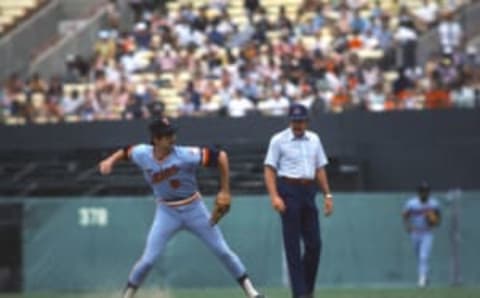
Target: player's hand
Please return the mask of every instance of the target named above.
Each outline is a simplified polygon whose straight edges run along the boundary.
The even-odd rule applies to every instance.
[[[333,213],[334,206],[333,199],[332,195],[331,194],[328,194],[324,195],[324,215],[328,217],[329,216]]]
[[[278,212],[280,213],[284,213],[286,209],[286,206],[283,200],[280,196],[275,196],[271,198],[272,207]]]
[[[108,175],[112,172],[113,166],[113,162],[108,158],[106,159],[105,159],[99,163],[99,170],[102,175]]]
[[[229,206],[231,202],[231,196],[230,192],[221,190],[222,191],[219,191],[216,197],[216,204],[222,206]]]

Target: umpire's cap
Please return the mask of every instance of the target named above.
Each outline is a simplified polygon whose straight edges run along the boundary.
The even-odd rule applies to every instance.
[[[161,137],[174,134],[177,130],[177,129],[178,128],[171,124],[171,122],[165,117],[161,118],[155,119],[149,124],[149,130],[153,138],[154,137]]]
[[[295,103],[291,105],[289,109],[289,120],[292,121],[307,120],[308,118],[308,111],[306,107],[304,105]]]
[[[427,181],[423,181],[418,185],[417,190],[419,192],[429,192],[430,190],[430,186]]]

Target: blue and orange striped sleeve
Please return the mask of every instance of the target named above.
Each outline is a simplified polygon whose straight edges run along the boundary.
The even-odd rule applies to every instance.
[[[202,158],[201,162],[202,166],[207,167],[215,167],[218,165],[218,161],[219,155],[221,150],[217,148],[211,147],[203,147],[202,149],[201,147],[202,154]]]

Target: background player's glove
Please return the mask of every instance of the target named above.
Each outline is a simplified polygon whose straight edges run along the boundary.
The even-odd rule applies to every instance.
[[[222,191],[218,193],[215,201],[215,205],[212,211],[210,222],[212,226],[218,223],[222,217],[226,215],[228,212],[230,208],[230,204],[231,200],[230,193],[224,192]]]
[[[432,226],[437,226],[439,223],[439,216],[438,216],[436,211],[430,210],[426,212],[426,219],[429,226],[434,227]]]

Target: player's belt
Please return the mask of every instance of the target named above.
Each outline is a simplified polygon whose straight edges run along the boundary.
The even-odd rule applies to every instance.
[[[283,176],[281,176],[280,179],[288,184],[299,185],[309,185],[314,184],[315,181],[312,179],[298,178],[294,178]]]
[[[187,205],[191,203],[197,199],[200,198],[200,194],[199,192],[195,192],[190,196],[184,199],[176,200],[171,200],[159,199],[159,201],[166,205],[170,207],[177,207]]]

